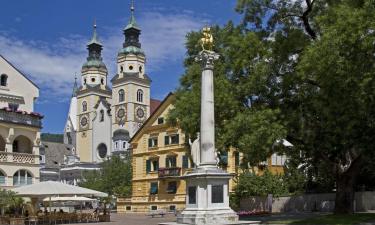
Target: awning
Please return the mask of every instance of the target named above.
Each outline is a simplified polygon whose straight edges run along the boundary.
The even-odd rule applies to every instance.
[[[96,199],[87,198],[87,197],[78,196],[75,196],[71,197],[47,197],[43,199],[43,202],[89,202],[96,201]]]
[[[45,182],[41,182],[29,185],[18,187],[11,190],[15,192],[20,196],[31,197],[64,196],[68,196],[66,195],[73,196],[75,195],[80,196],[88,196],[103,197],[107,197],[108,194],[101,192],[89,189],[71,185],[65,184],[59,182],[51,181],[47,181]]]

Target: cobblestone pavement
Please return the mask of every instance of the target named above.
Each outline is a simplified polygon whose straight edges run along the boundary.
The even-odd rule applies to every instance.
[[[176,216],[173,214],[168,214],[161,218],[162,217],[158,217],[152,218],[151,217],[144,214],[120,214],[112,213],[111,216],[111,222],[90,223],[80,223],[75,225],[82,225],[86,224],[95,225],[157,225],[162,222],[172,222],[176,221]]]

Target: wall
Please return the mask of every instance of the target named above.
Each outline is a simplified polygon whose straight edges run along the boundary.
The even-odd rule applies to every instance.
[[[323,193],[321,194],[308,194],[295,196],[285,197],[276,197],[272,198],[272,213],[285,212],[309,212],[313,211],[328,212],[332,212],[334,208],[335,202],[335,193]],[[361,212],[365,212],[371,210],[375,210],[375,192],[355,192],[355,201],[356,211]],[[267,197],[248,197],[240,200],[240,210],[253,211],[269,211],[269,204],[267,204]]]

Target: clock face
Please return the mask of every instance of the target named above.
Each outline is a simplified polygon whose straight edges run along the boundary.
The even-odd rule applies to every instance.
[[[83,117],[80,122],[82,127],[85,127],[87,125],[87,121],[88,122],[86,117]]]
[[[123,118],[125,115],[125,110],[122,108],[120,108],[117,113],[117,115],[119,118]]]
[[[136,112],[137,113],[137,117],[140,119],[144,119],[143,118],[145,114],[143,109],[142,108],[138,108]]]

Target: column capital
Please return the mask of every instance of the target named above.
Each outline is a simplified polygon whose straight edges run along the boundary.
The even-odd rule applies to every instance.
[[[203,70],[213,70],[214,65],[214,61],[218,59],[219,59],[220,55],[213,51],[205,50],[201,50],[203,51],[199,52],[198,56],[195,57],[195,61],[200,62],[202,62],[201,63]]]

